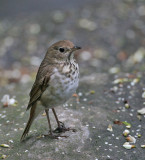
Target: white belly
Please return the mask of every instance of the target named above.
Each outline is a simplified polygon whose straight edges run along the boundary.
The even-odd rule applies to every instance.
[[[78,86],[79,80],[78,76],[79,76],[78,72],[73,75],[70,76],[72,77],[66,77],[66,75],[62,74],[62,75],[59,73],[57,69],[56,68],[55,73],[51,77],[49,85],[42,95],[41,98],[41,102],[43,106],[50,108],[55,107],[66,102],[72,95],[74,93],[75,93]]]

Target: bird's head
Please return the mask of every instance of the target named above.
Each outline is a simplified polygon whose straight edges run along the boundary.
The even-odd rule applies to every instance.
[[[72,42],[67,40],[62,40],[64,41],[60,41],[56,43],[49,47],[47,52],[46,55],[46,56],[54,61],[60,63],[58,62],[63,62],[67,60],[69,61],[73,59],[74,52],[80,49],[81,49],[81,47],[75,46]]]

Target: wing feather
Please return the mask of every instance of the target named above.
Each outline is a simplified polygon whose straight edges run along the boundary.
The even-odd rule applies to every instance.
[[[37,74],[36,79],[33,85],[29,95],[30,95],[30,99],[27,107],[27,110],[31,108],[32,104],[33,104],[38,100],[40,99],[42,94],[49,85],[50,76],[52,75],[52,67],[48,67],[48,64],[46,67],[46,64],[44,62],[43,60],[40,66]]]

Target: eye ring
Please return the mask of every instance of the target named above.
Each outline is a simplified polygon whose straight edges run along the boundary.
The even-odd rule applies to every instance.
[[[62,54],[65,50],[64,48],[59,48],[59,50]]]

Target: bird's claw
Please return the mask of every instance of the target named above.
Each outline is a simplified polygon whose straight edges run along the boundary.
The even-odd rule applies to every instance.
[[[60,123],[59,127],[58,127],[52,132],[57,133],[61,133],[72,130],[74,132],[76,132],[76,129],[68,128],[66,128],[63,122],[59,121],[59,125]]]

